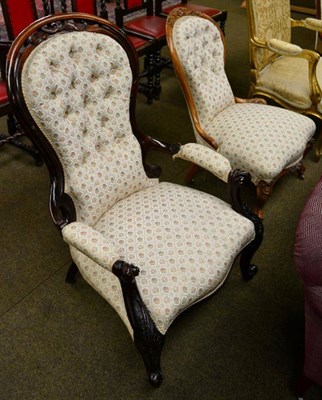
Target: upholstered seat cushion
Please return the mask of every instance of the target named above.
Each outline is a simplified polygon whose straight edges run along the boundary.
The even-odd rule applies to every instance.
[[[228,274],[235,258],[239,253],[254,237],[254,228],[252,223],[232,210],[228,204],[208,194],[170,183],[162,183],[138,192],[118,202],[101,217],[94,228],[100,232],[112,243],[119,253],[119,258],[134,264],[140,268],[140,273],[137,279],[138,288],[155,324],[161,333],[165,333],[169,326],[176,316],[192,304],[208,296],[221,286]],[[118,312],[132,334],[132,331],[127,317],[118,279],[107,270],[101,267],[74,248],[71,248],[71,253],[83,276]]]
[[[233,169],[238,168],[249,171],[255,184],[262,180],[270,183],[285,168],[295,165],[301,158],[308,142],[315,132],[315,125],[313,121],[306,117],[294,112],[276,107],[259,104],[243,103],[228,106],[213,119],[206,128],[207,133],[215,138],[219,146],[218,152],[230,160]]]
[[[159,39],[165,37],[165,24],[166,22],[164,18],[157,16],[142,16],[129,21],[123,26],[127,29],[141,34],[150,36],[152,38]]]
[[[270,63],[260,71],[256,85],[256,90],[263,90],[274,95],[294,107],[305,110],[311,107],[312,103],[310,97],[310,91],[308,65],[308,60],[301,58],[293,58],[281,56],[272,63]],[[320,60],[317,67],[317,78],[320,85],[322,84],[322,65]],[[318,107],[319,112],[322,112],[322,104],[321,101]]]

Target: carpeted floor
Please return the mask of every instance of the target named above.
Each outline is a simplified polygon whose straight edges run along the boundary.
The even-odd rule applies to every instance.
[[[265,207],[265,236],[264,241],[254,260],[260,268],[258,275],[249,283],[242,281],[238,267],[234,268],[222,289],[206,301],[188,310],[174,322],[168,332],[162,358],[164,381],[159,390],[152,389],[146,381],[143,364],[121,320],[105,301],[80,278],[74,286],[65,285],[64,279],[70,260],[69,251],[51,222],[47,206],[49,185],[48,174],[45,167],[36,167],[27,155],[7,145],[0,150],[0,217],[2,234],[0,240],[0,400],[120,400],[172,400],[176,399],[199,400],[290,400],[295,398],[290,389],[300,372],[303,349],[303,291],[292,261],[293,242],[296,224],[305,199],[322,172],[322,161],[318,164],[313,161],[313,150],[307,156],[305,162],[307,168],[304,182],[292,175],[284,178],[278,183],[272,197]],[[186,142],[194,140],[188,113],[176,78],[172,70],[168,69],[162,73],[162,92],[160,100],[148,106],[143,95],[138,95],[137,116],[141,129],[163,140]],[[246,13],[240,6],[240,0],[203,0],[203,4],[214,5],[228,10],[227,33],[227,72],[236,96],[247,96],[249,80]],[[163,180],[183,183],[187,165],[183,162],[172,162],[166,155],[153,156],[164,168]],[[225,198],[225,187],[209,174],[203,171],[196,178],[192,186]],[[313,47],[315,35],[299,30],[294,38],[299,44]],[[304,400],[317,400],[322,398],[322,388],[312,385]]]

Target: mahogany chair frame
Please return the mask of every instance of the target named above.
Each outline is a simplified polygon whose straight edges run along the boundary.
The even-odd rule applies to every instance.
[[[72,198],[65,192],[64,173],[60,160],[49,142],[33,119],[24,101],[21,83],[21,72],[25,61],[34,48],[52,35],[59,33],[75,31],[89,31],[108,35],[119,43],[127,53],[133,76],[133,80],[130,99],[130,122],[132,126],[133,133],[137,138],[141,146],[145,171],[149,177],[159,177],[162,170],[157,166],[149,166],[145,161],[148,150],[156,150],[173,155],[181,149],[179,144],[167,144],[144,134],[138,129],[135,118],[136,95],[139,82],[139,70],[137,54],[125,34],[115,25],[98,17],[80,13],[53,15],[53,16],[35,22],[16,40],[9,53],[7,67],[9,91],[14,110],[20,122],[26,129],[28,136],[37,143],[48,168],[50,177],[50,191],[49,206],[52,219],[59,231],[68,224],[76,220],[76,211]],[[160,364],[160,357],[165,338],[157,329],[140,295],[135,278],[140,271],[137,267],[120,260],[113,264],[113,272],[119,279],[122,289],[128,317],[134,332],[134,343],[141,354],[148,373],[149,382],[154,386],[160,386],[162,379]],[[249,280],[256,273],[257,269],[251,262],[252,257],[261,243],[263,235],[263,228],[261,222],[240,199],[240,190],[251,181],[249,174],[236,170],[230,173],[228,185],[228,197],[233,209],[248,218],[254,223],[256,235],[255,239],[244,249],[241,255],[241,267],[244,278]],[[77,270],[76,265],[72,263],[66,278],[67,282],[74,283]]]
[[[176,7],[180,7],[189,9],[195,11],[203,12],[202,9],[203,6],[200,6],[196,4],[191,3],[187,0],[179,0],[175,6],[173,5],[163,8],[163,2],[166,0],[155,0],[155,14],[163,17],[167,18],[170,12]],[[206,14],[218,23],[223,33],[225,33],[225,25],[227,18],[227,10],[221,10],[213,8],[213,14]],[[212,7],[207,7],[208,10]]]

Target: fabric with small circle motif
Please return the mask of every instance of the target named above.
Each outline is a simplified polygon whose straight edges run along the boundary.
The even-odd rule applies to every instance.
[[[254,237],[254,226],[249,220],[234,212],[228,204],[211,195],[178,185],[163,182],[158,185],[138,192],[118,202],[102,216],[95,227],[116,248],[121,259],[139,267],[140,273],[136,280],[141,296],[149,311],[151,316],[160,332],[164,334],[176,316],[193,304],[208,296],[220,287],[226,278],[237,255]],[[128,321],[118,279],[107,270],[102,268],[75,248],[71,248],[72,255],[77,265],[82,265],[82,273],[85,278],[117,311],[131,332]]]
[[[114,246],[100,233],[88,225],[78,222],[74,222],[65,226],[62,230],[62,234],[63,238],[69,245],[74,247],[90,258],[102,267],[112,271],[113,264],[118,260],[118,255]]]
[[[173,158],[181,158],[194,163],[199,166],[204,168],[225,182],[227,182],[229,173],[232,169],[228,159],[223,156],[212,149],[196,143],[187,143],[189,144],[182,145],[179,152],[174,155]]]
[[[185,16],[180,18],[175,22],[173,30],[173,42],[182,65],[184,69],[196,108],[202,129],[218,143],[217,151],[229,160],[233,169],[238,168],[251,173],[253,183],[257,185],[259,181],[263,180],[270,184],[284,169],[293,166],[302,159],[304,150],[315,131],[315,123],[307,117],[294,112],[276,107],[261,104],[241,103],[236,104],[224,68],[223,43],[218,29],[212,22],[200,17],[192,16]],[[205,144],[195,128],[196,141]]]
[[[87,32],[72,32],[55,35],[36,47],[26,61],[22,73],[22,86],[25,99],[32,116],[57,153],[64,169],[65,177],[65,191],[73,198],[77,211],[77,220],[93,225],[107,209],[120,199],[146,187],[156,184],[158,180],[148,179],[143,168],[140,145],[133,134],[129,119],[129,105],[132,81],[132,74],[127,55],[123,48],[113,39],[105,35]]]

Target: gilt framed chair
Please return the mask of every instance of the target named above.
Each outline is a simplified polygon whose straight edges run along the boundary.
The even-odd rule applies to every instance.
[[[149,383],[158,387],[162,380],[160,358],[166,332],[173,321],[184,310],[215,292],[225,281],[236,258],[240,254],[241,273],[245,280],[251,279],[258,270],[250,261],[262,241],[263,229],[260,219],[240,200],[240,189],[250,181],[250,174],[231,169],[229,161],[209,148],[194,143],[169,145],[142,133],[135,122],[136,93],[139,79],[137,54],[123,31],[105,19],[80,13],[69,13],[47,17],[33,23],[14,42],[9,53],[7,72],[11,100],[17,117],[30,136],[37,141],[50,172],[50,213],[53,221],[70,247],[73,263],[67,274],[67,281],[73,283],[77,269],[87,282],[112,306],[122,319],[142,357],[147,370]],[[160,169],[145,162],[148,149],[159,150],[198,163],[228,182],[228,198],[232,205],[211,195],[172,183],[158,181]]]
[[[206,15],[183,8],[177,8],[170,13],[166,26],[168,46],[174,67],[182,87],[191,118],[197,142],[211,147],[228,159],[233,167],[251,172],[252,180],[257,189],[257,201],[256,212],[263,217],[262,207],[272,193],[273,187],[277,180],[287,173],[295,171],[302,177],[304,170],[302,161],[303,155],[315,131],[315,124],[311,119],[293,112],[264,104],[262,99],[239,99],[234,96],[224,69],[224,38],[222,32],[214,21]]]
[[[290,41],[292,28],[299,27],[322,32],[322,21],[314,18],[306,18],[300,21],[291,18],[290,0],[246,0],[249,30],[251,78],[250,96],[263,96],[290,110],[314,117],[321,121],[322,117],[321,89],[322,77],[322,70],[319,56],[315,51],[304,49]],[[320,134],[316,149],[316,161],[320,158],[322,151],[322,131],[320,128]]]

